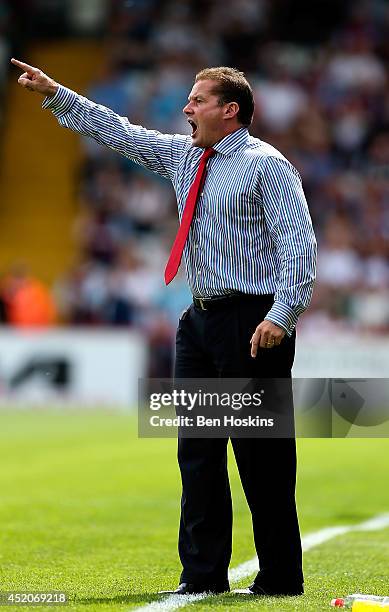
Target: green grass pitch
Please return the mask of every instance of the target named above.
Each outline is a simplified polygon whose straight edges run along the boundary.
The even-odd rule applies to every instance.
[[[180,484],[176,458],[176,441],[172,439],[161,440],[137,439],[135,417],[101,411],[7,411],[0,411],[0,591],[37,591],[60,590],[68,593],[71,601],[68,610],[129,610],[158,599],[157,590],[177,585],[180,568],[177,553]],[[389,439],[308,440],[298,440],[299,458],[298,501],[301,529],[304,534],[329,526],[359,523],[379,513],[389,512]],[[329,604],[332,597],[354,592],[364,592],[389,595],[389,529],[379,531],[350,533],[333,539],[305,553],[306,594],[299,598],[272,598],[248,600],[229,594],[193,603],[187,607],[200,612],[207,610],[296,610],[307,611],[330,610]],[[254,556],[250,519],[233,460],[230,456],[230,469],[234,502],[234,549],[231,568]]]

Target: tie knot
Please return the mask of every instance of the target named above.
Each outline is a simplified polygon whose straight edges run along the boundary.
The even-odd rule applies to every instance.
[[[217,153],[216,152],[212,147],[209,147],[204,150],[204,151],[201,158],[202,161],[205,161]]]

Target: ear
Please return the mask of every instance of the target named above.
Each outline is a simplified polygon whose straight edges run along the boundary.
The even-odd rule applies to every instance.
[[[239,107],[238,103],[234,102],[228,102],[230,103],[226,103],[224,117],[227,119],[232,119],[237,116],[237,115],[239,111]]]

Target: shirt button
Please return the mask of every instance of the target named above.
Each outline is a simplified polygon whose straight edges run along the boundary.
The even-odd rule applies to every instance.
[[[204,193],[205,192],[201,192],[200,195],[200,197],[203,197]]]

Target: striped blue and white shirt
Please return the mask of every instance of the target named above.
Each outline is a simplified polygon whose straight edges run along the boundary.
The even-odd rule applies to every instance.
[[[205,186],[199,199],[184,251],[188,282],[193,295],[197,297],[211,297],[237,291],[252,294],[275,294],[275,300],[266,318],[284,329],[290,336],[300,315],[310,303],[316,268],[316,242],[309,212],[298,172],[280,152],[270,145],[250,135],[247,129],[242,127],[215,144],[216,155],[209,160]],[[181,218],[190,186],[194,180],[203,149],[192,145],[192,136],[163,134],[131,123],[104,106],[95,103],[60,85],[56,95],[43,101],[43,108],[51,109],[61,125],[89,137],[172,181],[177,198],[179,218]]]

